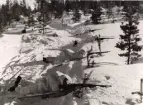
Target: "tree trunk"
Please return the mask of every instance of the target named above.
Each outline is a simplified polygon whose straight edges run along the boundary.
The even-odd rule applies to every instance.
[[[87,54],[87,67],[88,69],[90,65],[89,62],[89,54]]]
[[[43,12],[43,35],[45,33],[45,29],[44,28],[45,28],[44,23],[45,25],[44,20],[44,14]]]
[[[43,35],[45,33],[44,30],[45,32],[44,27],[44,21],[45,23],[44,16],[44,1],[42,0],[41,3],[42,14],[43,20],[42,19],[43,23],[43,28],[42,26],[43,30]]]
[[[130,40],[131,35],[129,35],[129,40],[128,38],[129,43],[128,56],[127,64],[129,65],[130,63],[130,55],[131,51]]]

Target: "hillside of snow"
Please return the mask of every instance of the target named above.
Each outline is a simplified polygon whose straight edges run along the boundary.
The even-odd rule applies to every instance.
[[[89,105],[136,105],[140,102],[139,95],[133,95],[130,93],[135,92],[140,90],[140,80],[143,76],[143,72],[142,71],[143,67],[141,63],[141,59],[135,64],[128,66],[124,64],[126,59],[118,56],[121,51],[114,47],[119,40],[119,34],[123,34],[120,28],[121,23],[117,23],[113,24],[89,25],[83,28],[78,27],[76,30],[77,34],[81,33],[81,35],[72,34],[73,30],[69,28],[66,30],[62,29],[58,29],[54,27],[49,27],[48,31],[43,35],[37,31],[20,35],[4,35],[0,40],[0,51],[2,51],[0,55],[1,60],[0,63],[2,65],[7,65],[3,68],[1,68],[0,79],[1,88],[0,99],[0,103],[6,105],[48,105],[75,105],[76,103],[79,105],[83,105],[86,99],[81,99],[73,98],[70,94],[66,96],[54,99],[45,99],[37,98],[20,100],[14,99],[8,99],[5,94],[14,94],[6,91],[12,85],[15,79],[18,75],[22,76],[23,80],[20,86],[26,86],[31,83],[35,83],[41,78],[47,74],[52,75],[57,71],[67,74],[74,80],[76,78],[79,82],[83,77],[84,73],[88,73],[93,70],[93,72],[90,78],[90,82],[97,84],[108,85],[113,85],[109,88],[105,88],[97,87],[93,90],[88,92],[86,101],[87,101]],[[95,67],[91,68],[87,68],[87,63],[86,58],[78,61],[71,61],[72,58],[83,57],[86,55],[85,53],[90,50],[92,45],[93,51],[99,51],[97,42],[94,41],[94,36],[99,34],[104,37],[114,37],[114,39],[107,39],[103,41],[101,47],[102,51],[111,51],[108,53],[106,53],[101,56],[97,56],[92,59],[96,62]],[[95,32],[86,33],[83,29],[97,29]],[[49,57],[50,63],[43,63],[43,57]],[[143,21],[140,21],[139,30],[140,28],[140,34],[143,34],[142,30]],[[78,45],[74,48],[73,43],[75,40],[78,41]],[[140,53],[143,54],[143,52]]]

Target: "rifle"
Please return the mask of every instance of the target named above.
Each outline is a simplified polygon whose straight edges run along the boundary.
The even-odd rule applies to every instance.
[[[111,52],[109,51],[104,51],[102,52],[89,52],[89,55],[95,54],[106,53]]]
[[[115,39],[113,38],[95,38],[95,40],[99,40],[110,39]]]
[[[70,61],[78,61],[83,59],[90,55],[95,54],[105,53],[109,53],[111,51],[104,51],[102,52],[89,52],[87,56],[84,57],[71,59]]]
[[[73,92],[76,92],[76,90],[81,89],[86,87],[93,88],[99,86],[99,87],[103,87],[107,88],[112,86],[110,85],[101,85],[87,84],[68,84],[65,86],[63,85],[59,86],[63,88],[62,89],[58,91],[52,92],[41,94],[37,94],[24,96],[18,97],[18,99],[31,98],[36,97],[40,97],[45,99],[46,98],[56,98],[64,96]]]
[[[100,30],[103,30],[101,29],[89,29],[88,32],[92,32]]]
[[[143,93],[139,92],[132,92],[132,94],[134,94],[143,95]]]
[[[70,61],[61,63],[61,64],[55,65],[55,67],[58,67],[63,65],[64,64],[66,64],[70,62],[71,61],[75,61],[79,61],[85,58],[87,58],[87,56],[94,54],[107,53],[111,51],[105,51],[103,52],[92,52],[88,53],[88,55],[84,57],[78,58],[76,58],[70,59]]]
[[[108,88],[106,87],[111,87],[111,85],[101,85],[89,84],[69,84],[66,86],[73,89],[76,88],[83,88],[87,87],[91,88],[98,87],[103,87]]]
[[[96,29],[95,29],[91,29],[87,31],[92,32],[96,31]]]

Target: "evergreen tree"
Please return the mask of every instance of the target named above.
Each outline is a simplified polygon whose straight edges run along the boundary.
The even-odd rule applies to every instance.
[[[127,57],[127,64],[131,64],[133,61],[134,60],[138,59],[140,56],[141,55],[137,53],[140,51],[141,51],[142,47],[137,43],[142,40],[141,39],[140,37],[139,39],[139,34],[138,34],[139,32],[138,27],[137,27],[139,23],[138,20],[137,9],[133,6],[126,6],[124,9],[125,13],[126,11],[126,17],[125,15],[127,22],[126,24],[121,23],[123,24],[120,27],[122,30],[124,34],[122,35],[120,35],[120,39],[121,41],[116,44],[116,47],[126,52],[123,53],[118,55],[122,57]]]
[[[2,17],[2,21],[3,27],[7,25],[7,20],[8,22],[7,17],[7,9],[5,5],[2,5],[1,12],[1,13],[3,16]]]
[[[66,12],[70,12],[71,6],[70,2],[71,4],[70,0],[66,0],[65,3],[65,10]]]
[[[99,24],[101,19],[101,14],[102,14],[101,10],[100,5],[97,5],[97,3],[92,13],[91,19],[93,24]]]
[[[5,25],[4,24],[4,20],[3,22],[4,18],[4,15],[2,15],[2,11],[0,11],[0,33],[2,33]]]
[[[65,5],[64,0],[59,1],[61,0],[57,1],[59,0],[51,0],[51,3],[49,3],[50,5],[49,4],[50,9],[55,17],[56,18],[61,18],[65,9],[67,8],[65,8],[67,4],[67,2]]]
[[[39,6],[38,6],[40,14],[38,18],[39,23],[42,25],[42,29],[43,33],[42,31],[43,35],[45,32],[45,25],[46,27],[47,23],[48,25],[51,20],[50,15],[49,17],[50,11],[49,13],[50,7],[50,3],[46,2],[48,1],[42,0],[37,0],[37,2]]]
[[[31,9],[28,5],[27,7],[27,4],[25,0],[23,0],[22,2],[21,0],[20,6],[19,4],[21,13],[23,16],[29,17],[29,15],[30,15],[32,10]]]
[[[88,14],[90,10],[90,2],[92,1],[81,1],[81,10],[83,11],[84,15]]]
[[[17,0],[14,0],[11,10],[12,10],[12,18],[16,20],[17,21],[21,20],[20,19],[20,13],[21,15],[20,10],[21,10],[19,4]]]
[[[7,0],[6,3],[5,7],[6,5],[6,12],[7,10],[6,14],[5,12],[6,16],[7,23],[9,26],[12,20],[12,13],[10,9],[12,5],[13,4],[9,1],[11,0]]]
[[[34,26],[35,22],[33,14],[30,14],[29,18],[28,16],[28,26]]]
[[[56,12],[55,16],[56,18],[60,18],[64,15],[63,14],[65,7],[63,2],[61,1],[62,2],[58,2],[56,6]]]
[[[72,20],[75,22],[78,22],[79,21],[81,17],[81,13],[80,13],[78,8],[76,8],[73,14]]]

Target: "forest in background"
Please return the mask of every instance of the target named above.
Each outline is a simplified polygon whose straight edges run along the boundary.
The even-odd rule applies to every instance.
[[[94,1],[70,0],[65,0],[67,1],[62,0],[58,1],[59,0],[48,0],[50,1],[42,0],[36,0],[35,7],[33,10],[30,7],[26,2],[27,1],[23,0],[19,2],[16,0],[14,0],[12,3],[11,0],[7,0],[6,2],[7,3],[0,6],[0,31],[2,32],[5,28],[5,27],[9,25],[14,21],[19,21],[21,16],[27,17],[29,21],[30,22],[28,23],[33,22],[33,14],[36,14],[37,12],[41,13],[37,20],[40,21],[42,21],[44,17],[44,21],[49,21],[52,17],[57,18],[62,18],[64,12],[65,13],[69,14],[72,10],[73,14],[73,18],[72,18],[74,21],[75,22],[79,21],[81,15],[80,12],[81,10],[84,14],[84,15],[88,14],[92,14],[91,19],[92,20],[94,24],[99,24],[99,21],[97,20],[101,20],[101,15],[102,13],[101,8],[106,10],[108,15],[112,16],[113,14],[114,16],[115,12],[120,12],[123,10],[119,9],[113,10],[114,7],[124,7],[130,5],[135,6],[138,10],[139,13],[142,14],[143,8],[143,1],[101,1],[103,0],[97,1],[92,0]]]

